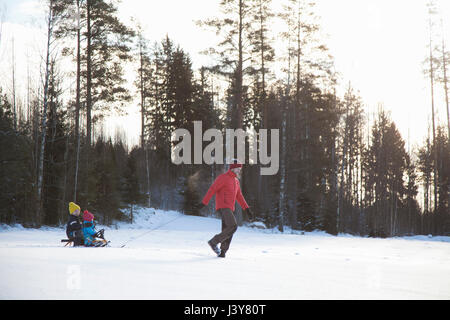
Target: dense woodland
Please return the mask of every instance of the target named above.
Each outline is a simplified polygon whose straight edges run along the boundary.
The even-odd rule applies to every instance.
[[[202,121],[204,130],[211,128],[280,129],[280,166],[277,176],[260,176],[260,164],[245,165],[241,182],[243,192],[257,219],[272,227],[309,231],[322,230],[332,234],[343,233],[380,237],[414,234],[450,235],[450,152],[448,119],[435,119],[435,97],[424,107],[431,113],[430,132],[418,150],[410,150],[387,111],[380,107],[373,117],[367,112],[357,90],[348,84],[344,96],[337,96],[338,76],[334,71],[332,54],[319,36],[320,27],[311,0],[286,0],[282,12],[274,12],[270,0],[220,0],[221,14],[206,21],[197,21],[197,26],[216,33],[217,45],[213,48],[206,48],[204,53],[213,59],[213,64],[194,71],[189,53],[172,41],[169,34],[163,39],[146,39],[140,24],[126,25],[118,19],[117,3],[105,0],[49,0],[48,5],[48,40],[46,52],[42,53],[42,83],[30,83],[29,79],[15,79],[12,66],[11,86],[0,89],[0,223],[19,223],[29,227],[64,224],[67,219],[67,203],[73,201],[93,212],[100,223],[111,224],[116,219],[126,219],[121,210],[139,205],[178,210],[194,215],[214,215],[213,202],[199,213],[197,207],[211,182],[226,169],[226,165],[174,165],[171,161],[171,133],[178,128],[193,130],[193,121]],[[443,38],[436,37],[437,17],[431,3],[429,8],[430,30],[429,56],[424,58],[424,75],[430,82],[430,90],[440,87],[444,89],[448,116],[448,67],[450,56]],[[113,112],[127,112],[127,107],[139,102],[142,123],[140,145],[128,146],[123,133],[111,138],[103,133],[101,121]],[[28,81],[28,98],[20,100],[11,89],[17,81]],[[140,97],[133,97],[127,87],[125,72],[131,69],[134,75],[133,83]],[[270,27],[274,18],[284,21],[285,31],[275,35]],[[76,89],[69,92],[63,88],[68,77],[76,83]],[[274,38],[283,39],[284,49],[275,51]],[[72,65],[70,76],[61,72],[62,63]],[[240,224],[248,219],[238,207],[236,214]]]

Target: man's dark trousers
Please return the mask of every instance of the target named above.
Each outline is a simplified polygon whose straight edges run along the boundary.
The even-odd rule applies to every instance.
[[[210,240],[213,244],[217,245],[219,243],[221,244],[220,248],[223,253],[227,251],[229,248],[233,235],[236,231],[238,226],[237,227],[237,222],[233,213],[230,208],[224,208],[222,209],[218,209],[218,211],[221,215],[222,223],[222,232],[216,235]]]

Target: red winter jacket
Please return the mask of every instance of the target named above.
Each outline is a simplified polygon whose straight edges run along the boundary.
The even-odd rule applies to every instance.
[[[247,209],[249,207],[244,198],[241,192],[239,180],[236,177],[235,173],[230,170],[225,173],[217,177],[217,178],[211,186],[202,201],[205,206],[207,205],[214,194],[216,195],[215,201],[216,205],[216,210],[223,208],[230,208],[234,213],[235,207],[235,201],[237,200],[243,210]]]

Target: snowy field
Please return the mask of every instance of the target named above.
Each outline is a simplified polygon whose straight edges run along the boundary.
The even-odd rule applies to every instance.
[[[185,216],[173,211],[166,212],[152,209],[142,209],[136,216],[136,222],[132,225],[123,223],[114,228],[106,228],[105,235],[112,245],[106,248],[64,247],[60,240],[66,236],[63,228],[44,228],[36,230],[4,226],[0,228],[0,299],[140,299],[185,300],[252,300],[349,299],[354,300],[365,299],[450,299],[450,237],[417,237],[386,239],[363,238],[344,235],[337,237],[320,232],[296,234],[242,227],[235,233],[231,247],[225,259],[217,258],[206,243],[221,228],[220,219]]]

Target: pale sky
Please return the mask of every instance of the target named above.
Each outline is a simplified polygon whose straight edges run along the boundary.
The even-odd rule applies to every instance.
[[[431,117],[430,80],[424,76],[422,63],[427,55],[428,32],[426,0],[316,0],[316,14],[321,17],[322,33],[327,35],[326,43],[335,59],[335,69],[341,74],[339,96],[350,83],[359,92],[367,110],[374,112],[379,104],[383,104],[385,109],[390,112],[404,139],[408,139],[408,126],[412,146],[422,143],[427,133],[427,122]],[[144,26],[146,38],[152,42],[161,40],[166,34],[190,54],[195,69],[207,63],[207,58],[199,54],[200,51],[217,44],[218,39],[212,31],[201,30],[193,21],[218,15],[218,0],[172,0],[158,1],[122,0],[120,7],[120,14],[124,22],[128,22],[130,17],[136,18]],[[37,28],[44,25],[42,6],[43,0],[0,0],[1,37],[0,42],[0,84],[11,90],[11,41],[14,34],[16,69],[16,84],[18,92],[25,89],[27,58],[30,65],[39,66],[39,55],[43,55],[45,43],[45,31]],[[129,136],[130,143],[137,143],[139,135],[139,116],[137,107],[131,108],[127,117],[109,121],[123,127]],[[446,123],[446,110],[441,85],[436,85],[436,114],[441,123]],[[450,26],[450,1],[442,0],[437,2],[445,24]],[[450,50],[450,28],[446,27],[445,32],[447,47]],[[273,0],[277,5],[283,1]]]

